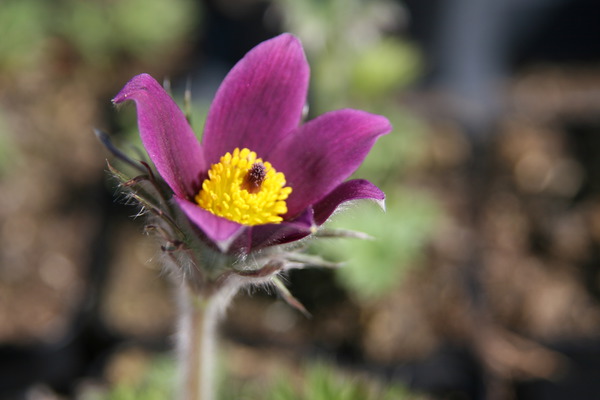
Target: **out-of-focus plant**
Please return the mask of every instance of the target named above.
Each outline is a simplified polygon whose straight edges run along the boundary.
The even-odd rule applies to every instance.
[[[307,53],[313,65],[313,91],[309,103],[311,111],[319,113],[342,104],[348,104],[387,115],[399,134],[392,137],[383,145],[376,145],[354,177],[368,176],[387,191],[387,214],[383,216],[366,207],[358,214],[339,219],[339,224],[372,234],[376,240],[347,243],[323,243],[324,251],[336,259],[347,261],[347,265],[339,270],[340,282],[361,298],[380,296],[395,287],[409,267],[417,264],[427,239],[436,227],[436,218],[440,214],[436,201],[426,193],[411,193],[408,189],[398,190],[405,184],[407,176],[424,157],[425,142],[424,127],[417,117],[402,108],[398,102],[401,92],[415,82],[422,70],[422,61],[416,46],[402,36],[401,31],[407,15],[400,2],[387,0],[275,0],[276,14],[281,16],[285,28],[299,35],[306,45]],[[336,226],[338,216],[334,217],[332,226]]]
[[[384,37],[361,52],[352,66],[350,78],[350,95],[356,101],[366,101],[378,103],[384,98],[392,97],[401,89],[414,82],[422,68],[421,61],[416,48],[413,44],[407,41],[392,37]]]
[[[43,50],[45,36],[47,33],[47,17],[50,7],[50,3],[42,0],[7,0],[0,3],[0,34],[3,39],[0,42],[0,69],[9,69],[34,63],[41,54]]]
[[[365,208],[359,213],[344,214],[336,217],[329,227],[343,227],[371,234],[374,240],[366,241],[347,241],[323,242],[319,244],[321,250],[330,259],[342,262],[343,266],[338,272],[339,281],[361,299],[370,299],[375,298],[396,288],[404,273],[410,268],[415,266],[422,259],[423,245],[435,227],[435,221],[439,214],[437,204],[430,199],[427,194],[398,189],[387,193],[390,206],[384,215]]]
[[[48,51],[59,42],[68,46],[82,59],[99,67],[129,57],[146,61],[160,53],[166,51],[197,27],[200,14],[198,3],[191,0],[124,0],[114,1],[92,0],[58,0],[51,2],[43,0],[5,0],[0,3],[0,35],[4,38],[0,43],[0,70],[8,70],[36,66]]]
[[[148,400],[159,400],[170,399],[174,397],[175,387],[175,366],[172,358],[162,357],[158,357],[150,362],[149,362],[142,376],[134,382],[130,381],[118,382],[105,394],[89,391],[82,396],[82,400],[137,400],[141,399]]]
[[[406,272],[417,265],[422,258],[425,244],[434,231],[441,215],[441,211],[437,202],[430,194],[424,191],[414,191],[405,186],[407,176],[424,157],[424,127],[420,121],[408,113],[397,110],[392,112],[392,107],[381,107],[388,110],[392,122],[400,134],[390,136],[385,146],[375,146],[355,175],[358,179],[363,176],[375,177],[375,182],[386,190],[386,213],[381,215],[375,207],[363,207],[360,213],[340,214],[333,217],[330,227],[334,228],[342,226],[371,235],[374,240],[346,242],[338,241],[316,243],[317,252],[322,252],[332,259],[343,263],[344,266],[336,272],[341,284],[362,300],[374,299],[384,295],[398,286]]]
[[[336,367],[323,363],[311,363],[301,368],[299,372],[290,370],[284,367],[282,371],[268,381],[260,384],[244,382],[238,379],[229,379],[221,381],[221,393],[220,400],[258,399],[263,400],[409,400],[426,400],[425,396],[411,391],[400,385],[383,385],[370,380],[340,372]],[[143,377],[136,383],[124,383],[116,385],[107,393],[102,395],[89,392],[84,395],[82,400],[135,400],[139,399],[150,400],[169,399],[173,397],[173,387],[175,375],[175,363],[171,359],[159,358],[150,363]]]
[[[349,375],[339,371],[335,366],[322,363],[313,363],[304,367],[300,372],[301,380],[298,382],[298,373],[292,375],[290,371],[286,371],[278,376],[267,390],[258,390],[254,393],[240,393],[246,398],[252,398],[268,400],[402,400],[406,399],[417,400],[424,400],[426,398],[399,385],[384,386],[355,375]],[[223,400],[232,400],[242,398],[239,393],[236,395],[225,396]],[[299,383],[299,389],[294,386],[293,382]]]
[[[395,33],[400,30],[406,18],[406,13],[399,2],[388,0],[309,0],[305,1],[285,0],[274,0],[274,7],[282,18],[285,29],[296,34],[303,39],[311,63],[314,83],[310,107],[320,113],[347,104],[349,100],[361,103],[367,101],[372,108],[385,103],[389,96],[413,81],[419,74],[421,65],[420,56],[415,46]]]
[[[18,151],[15,146],[11,136],[6,134],[8,127],[5,121],[5,115],[0,111],[0,179],[5,172],[11,168],[14,168],[15,163],[18,158]]]

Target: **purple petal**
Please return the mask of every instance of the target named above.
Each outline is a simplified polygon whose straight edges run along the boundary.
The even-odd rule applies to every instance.
[[[195,195],[200,183],[198,180],[202,171],[206,170],[202,149],[183,113],[158,82],[148,74],[140,74],[129,81],[112,101],[116,104],[129,100],[135,101],[137,108],[138,124],[142,142],[149,156],[160,174],[177,196],[186,197]]]
[[[251,231],[250,236],[250,246],[248,246],[248,252],[257,250],[265,247],[287,243],[299,240],[313,233],[316,228],[313,216],[313,211],[309,208],[298,217],[292,221],[287,221],[277,224],[270,224],[254,226]]]
[[[237,223],[215,215],[203,209],[196,204],[182,198],[174,196],[176,202],[192,222],[198,226],[206,235],[212,241],[223,251],[227,251],[230,245],[242,231],[246,227]]]
[[[320,201],[314,205],[314,218],[317,225],[322,225],[338,207],[342,203],[349,201],[360,199],[371,199],[377,201],[381,208],[385,210],[385,194],[376,186],[367,180],[357,179],[345,182],[336,187],[333,191]]]
[[[207,117],[203,138],[203,144],[207,161],[212,164],[217,162],[221,156],[238,148],[248,148],[264,158],[279,141],[299,125],[306,98],[309,76],[309,68],[300,41],[290,34],[282,34],[255,47],[230,71],[218,90]]]
[[[293,190],[287,201],[288,212],[287,216],[294,216],[323,198],[354,172],[362,162],[378,137],[391,131],[391,126],[388,120],[384,117],[357,110],[346,109],[327,113],[307,123],[285,139],[274,149],[268,159],[275,169],[284,173],[288,184]]]

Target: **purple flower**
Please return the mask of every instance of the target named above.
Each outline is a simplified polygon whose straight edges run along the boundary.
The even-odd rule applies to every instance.
[[[217,245],[222,251],[247,253],[264,247],[298,240],[315,232],[343,202],[358,199],[372,199],[383,203],[385,195],[379,188],[365,180],[346,180],[360,165],[378,137],[391,131],[391,125],[386,118],[359,110],[345,109],[327,113],[301,125],[302,112],[305,105],[309,78],[309,68],[300,41],[290,34],[282,34],[255,47],[231,70],[219,88],[208,114],[201,144],[197,139],[181,110],[157,82],[147,74],[136,75],[113,99],[114,104],[132,100],[136,102],[139,129],[143,144],[160,175],[173,191],[173,201],[208,241]]]

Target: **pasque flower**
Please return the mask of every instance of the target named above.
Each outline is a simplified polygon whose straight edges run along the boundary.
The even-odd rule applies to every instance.
[[[389,132],[392,127],[386,118],[359,110],[345,109],[326,113],[306,123],[302,122],[309,80],[309,68],[300,41],[291,34],[283,34],[256,46],[230,71],[218,90],[207,117],[201,143],[196,137],[183,113],[167,93],[151,76],[144,74],[134,77],[113,99],[114,104],[131,100],[136,103],[139,130],[144,147],[160,175],[172,191],[172,202],[187,218],[205,241],[225,253],[249,253],[266,247],[295,241],[314,233],[342,203],[357,199],[372,199],[382,203],[385,197],[381,190],[366,180],[347,180],[362,162],[378,137]]]
[[[362,179],[347,180],[360,165],[379,136],[389,133],[391,126],[386,118],[359,110],[345,109],[326,113],[306,123],[302,122],[308,89],[309,69],[300,41],[290,34],[283,34],[256,46],[231,70],[218,90],[207,117],[201,142],[197,139],[184,114],[157,81],[147,74],[138,75],[128,82],[112,101],[116,104],[131,100],[136,104],[139,130],[142,142],[158,174],[148,165],[133,160],[114,147],[106,134],[96,131],[100,138],[115,155],[140,171],[141,175],[131,178],[109,165],[109,169],[131,196],[154,216],[146,228],[158,233],[162,240],[165,265],[172,273],[180,293],[181,332],[179,336],[182,400],[213,400],[214,342],[216,321],[232,297],[242,286],[271,283],[287,302],[301,311],[307,312],[277,276],[282,271],[307,265],[332,266],[320,257],[289,251],[286,244],[323,231],[319,228],[343,202],[359,199],[372,199],[383,205],[385,194],[372,183]],[[345,236],[345,232],[331,232],[326,235]]]

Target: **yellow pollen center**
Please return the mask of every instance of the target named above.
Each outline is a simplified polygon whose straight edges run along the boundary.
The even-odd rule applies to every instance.
[[[216,215],[244,225],[257,225],[271,223],[279,223],[284,219],[280,216],[287,212],[287,206],[285,201],[292,191],[292,187],[285,187],[286,182],[284,174],[275,170],[269,162],[263,162],[255,153],[245,148],[240,151],[237,147],[232,154],[228,152],[221,158],[219,163],[213,164],[208,172],[208,178],[202,183],[202,187],[195,199],[199,206]]]

